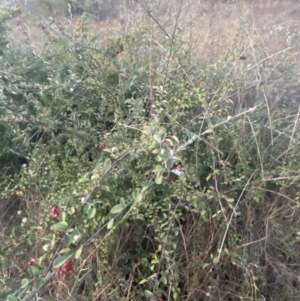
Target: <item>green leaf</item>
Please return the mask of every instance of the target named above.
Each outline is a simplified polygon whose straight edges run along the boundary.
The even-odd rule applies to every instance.
[[[108,222],[107,227],[108,230],[112,228],[114,222],[114,218],[113,218]]]
[[[91,176],[91,180],[95,180],[99,178],[100,176],[98,174],[94,174]]]
[[[73,239],[73,243],[77,242],[81,237],[81,234],[78,229],[74,229],[70,235],[71,235]]]
[[[157,277],[157,273],[153,273],[152,275],[147,278],[150,279],[155,279],[155,281]]]
[[[168,159],[165,163],[167,169],[170,170],[174,164],[174,161],[172,159]]]
[[[154,172],[164,172],[165,170],[165,168],[164,167],[160,165],[156,165],[154,169]]]
[[[125,206],[121,204],[119,204],[115,205],[111,210],[111,213],[114,214],[116,214],[120,212],[124,209]]]
[[[153,295],[153,293],[151,291],[147,290],[145,290],[144,293],[147,298],[151,298]]]
[[[141,193],[136,196],[136,201],[137,203],[141,202],[143,198],[143,193],[142,195]]]
[[[75,208],[73,206],[69,208],[69,212],[70,214],[74,214],[75,212]]]
[[[82,251],[82,247],[80,247],[75,253],[75,257],[74,255],[75,259],[79,259],[81,257]]]
[[[41,269],[37,268],[39,267],[34,266],[30,266],[28,269],[28,274],[29,272],[30,276],[34,277],[38,276],[42,273]]]
[[[56,269],[61,267],[70,257],[71,256],[63,255],[65,256],[61,256],[57,258],[53,261],[53,268],[55,268]]]
[[[93,174],[99,173],[101,170],[103,166],[103,164],[100,160],[96,165],[93,170]]]
[[[149,187],[153,185],[153,184],[151,181],[150,183],[143,187],[141,191],[141,193],[143,193],[149,189]]]
[[[156,184],[160,185],[162,182],[163,177],[161,176],[163,175],[159,174],[157,175],[155,180]]]
[[[66,213],[64,212],[62,212],[59,217],[59,219],[61,222],[65,222],[66,218]]]
[[[36,288],[37,290],[43,287],[45,284],[46,283],[44,279],[38,279],[36,284]]]
[[[189,131],[187,131],[188,140],[189,139],[194,139],[197,135]]]
[[[13,295],[9,295],[7,298],[8,301],[20,301],[20,300],[17,296]]]
[[[213,263],[216,264],[219,262],[219,257],[214,257],[213,259]]]
[[[96,208],[93,206],[89,206],[88,210],[87,211],[88,218],[92,219],[93,218],[95,217],[96,213]]]
[[[21,283],[21,287],[24,288],[26,288],[29,284],[29,279],[25,278],[23,279],[22,279]]]
[[[211,263],[205,263],[201,266],[204,268],[208,267],[210,264]]]
[[[147,282],[147,279],[142,279],[139,283],[139,284],[143,284],[143,283]]]
[[[162,276],[161,280],[164,285],[167,285],[167,278],[164,276]]]
[[[178,140],[177,136],[170,136],[176,141],[179,145],[179,138]]]
[[[103,190],[108,191],[106,192],[110,192],[110,187],[106,185],[102,186]]]
[[[162,131],[158,131],[160,132],[154,134],[153,137],[157,142],[161,143],[163,140],[164,139],[166,138],[166,134],[165,132],[161,130]]]
[[[232,203],[236,200],[233,198],[226,198],[226,200],[230,203]]]
[[[161,135],[158,133],[157,133],[153,135],[153,137],[157,142],[161,143],[162,141]]]
[[[67,253],[71,251],[71,249],[67,247],[68,248],[65,248],[61,249],[59,253],[62,254]]]
[[[124,206],[126,205],[125,200],[124,198],[120,198],[120,203],[123,207]]]
[[[85,182],[90,181],[90,179],[89,174],[85,174],[79,181],[78,183],[82,183]]]
[[[68,224],[65,222],[61,222],[57,223],[51,226],[50,228],[51,230],[62,231],[66,231],[68,228]]]
[[[70,235],[65,235],[64,238],[64,243],[65,247],[69,247],[73,242],[73,237],[69,236]]]
[[[49,271],[44,278],[45,282],[48,282],[53,275],[51,271]]]

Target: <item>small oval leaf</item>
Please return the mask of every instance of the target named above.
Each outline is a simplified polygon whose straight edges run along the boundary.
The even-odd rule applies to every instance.
[[[45,284],[46,283],[44,279],[38,279],[36,285],[36,289],[38,290],[42,288]]]
[[[91,176],[91,180],[95,180],[99,178],[100,176],[98,174],[94,174]]]
[[[68,228],[68,224],[65,222],[61,222],[57,223],[51,226],[50,228],[51,230],[60,231],[66,231]]]
[[[21,287],[24,288],[28,286],[29,284],[29,279],[25,278],[23,279],[22,279],[21,283]]]
[[[162,182],[163,178],[161,174],[159,174],[157,175],[155,180],[156,184],[160,185]]]
[[[168,159],[165,163],[167,170],[169,170],[173,167],[174,163],[175,162],[171,159]]]
[[[158,133],[157,133],[153,135],[153,138],[159,143],[161,143],[162,139],[160,134]]]
[[[164,172],[165,170],[165,168],[164,167],[160,165],[156,165],[154,169],[154,172]]]
[[[151,298],[153,295],[153,293],[151,291],[147,290],[145,290],[144,293],[147,298]]]
[[[75,257],[74,255],[75,259],[79,259],[81,257],[82,251],[82,247],[80,248],[75,252]]]
[[[111,210],[111,213],[114,214],[116,214],[120,212],[124,209],[125,206],[121,204],[119,204],[115,205]]]
[[[113,218],[108,222],[107,227],[108,230],[112,228],[114,222],[114,218]]]
[[[66,213],[65,212],[61,212],[60,217],[59,215],[59,219],[61,222],[65,222],[66,218]]]
[[[13,295],[9,295],[7,298],[8,301],[20,301],[20,300],[17,296]]]
[[[64,240],[64,244],[67,248],[68,247],[73,243],[73,237],[69,236],[70,235],[65,235]]]
[[[136,197],[136,202],[138,203],[142,201],[143,197],[143,195],[142,194],[138,194]]]
[[[139,283],[139,284],[143,284],[143,283],[147,282],[147,279],[142,279]]]
[[[30,266],[28,269],[28,274],[29,272],[30,276],[35,277],[40,275],[42,271],[38,267],[34,266]]]
[[[71,249],[67,247],[68,248],[64,248],[59,251],[60,255],[61,254],[67,253],[71,251]]]
[[[165,285],[167,285],[167,279],[164,275],[161,279],[162,283]]]
[[[88,218],[93,219],[91,218],[95,217],[96,213],[96,208],[94,206],[90,206],[87,211]]]
[[[62,266],[70,257],[71,256],[63,255],[65,256],[61,256],[57,258],[53,261],[53,268],[57,269],[58,268]]]

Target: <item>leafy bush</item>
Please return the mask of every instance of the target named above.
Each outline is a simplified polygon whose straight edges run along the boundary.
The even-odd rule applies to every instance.
[[[299,295],[297,280],[299,269],[299,192],[298,114],[291,100],[297,94],[298,80],[291,63],[286,73],[253,82],[252,65],[248,66],[248,74],[240,84],[231,72],[237,60],[229,57],[226,61],[209,64],[191,57],[188,43],[175,30],[167,37],[171,24],[163,27],[145,6],[147,17],[144,28],[132,30],[126,35],[116,34],[99,43],[98,36],[90,30],[88,16],[83,14],[71,33],[61,30],[54,20],[42,26],[48,42],[40,53],[29,47],[25,50],[7,36],[4,29],[9,13],[1,18],[1,53],[0,144],[2,173],[1,177],[3,220],[10,214],[13,218],[8,230],[1,236],[0,259],[2,278],[0,289],[4,300],[145,300],[238,300],[245,297],[252,301],[266,295],[272,300],[295,300]],[[285,96],[275,102],[279,87],[286,91]],[[12,199],[19,200],[10,212],[6,207]]]

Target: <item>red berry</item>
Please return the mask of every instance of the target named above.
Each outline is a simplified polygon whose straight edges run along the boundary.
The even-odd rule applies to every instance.
[[[72,260],[68,260],[60,269],[59,267],[58,274],[61,275],[59,276],[64,275],[73,269],[73,264],[74,264]]]
[[[164,175],[163,180],[167,182],[168,180],[169,182],[169,176],[165,176]]]
[[[51,210],[50,215],[52,218],[58,218],[60,213],[59,210],[59,209],[58,205],[54,205]]]
[[[170,145],[171,141],[168,139],[163,139],[162,142],[164,144]]]
[[[98,149],[101,150],[105,149],[106,147],[106,142],[102,142],[104,143],[100,143],[98,146]]]
[[[34,259],[30,259],[32,260],[28,261],[28,263],[27,263],[29,266],[33,266],[35,264],[35,260]]]
[[[260,80],[259,86],[262,86],[266,84],[266,80],[262,80],[261,82]]]

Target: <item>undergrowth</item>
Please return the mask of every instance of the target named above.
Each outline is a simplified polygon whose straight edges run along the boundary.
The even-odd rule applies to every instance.
[[[128,14],[128,26],[114,31],[105,39],[92,30],[90,16],[84,13],[66,30],[54,17],[39,25],[46,43],[38,49],[29,43],[20,43],[9,35],[8,22],[23,12],[19,9],[7,9],[0,18],[0,62],[1,66],[0,121],[1,210],[0,261],[1,272],[0,291],[2,300],[161,300],[281,300],[298,300],[300,296],[299,273],[300,232],[299,187],[299,72],[295,63],[299,49],[299,38],[295,27],[273,30],[270,34],[277,39],[277,48],[268,49],[262,32],[246,17],[240,19],[239,30],[227,52],[223,48],[223,39],[210,41],[211,51],[198,55],[195,50],[197,13],[188,21],[184,18],[188,5],[183,1],[164,19],[157,5],[147,6],[145,1],[137,0],[132,3],[133,15]],[[133,21],[139,18],[143,25],[138,26]]]

